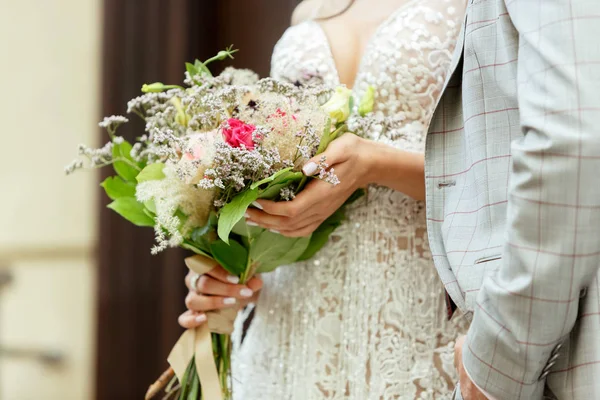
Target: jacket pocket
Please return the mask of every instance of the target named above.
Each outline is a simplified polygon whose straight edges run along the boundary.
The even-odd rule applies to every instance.
[[[483,282],[487,277],[495,274],[500,267],[502,262],[502,255],[498,254],[494,254],[492,255],[486,255],[476,259],[470,267],[463,267],[460,274],[459,283],[464,294],[467,311],[472,312],[476,305],[476,300]]]
[[[502,255],[500,254],[494,254],[496,255],[484,256],[479,258],[475,260],[474,264],[480,264],[492,261],[498,260],[502,258]]]

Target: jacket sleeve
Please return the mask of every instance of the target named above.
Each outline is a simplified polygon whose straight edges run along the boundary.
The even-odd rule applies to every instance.
[[[518,99],[523,138],[512,143],[512,169],[510,180],[506,236],[502,264],[498,272],[485,280],[478,296],[472,324],[463,349],[463,364],[476,385],[498,400],[541,399],[547,370],[552,363],[557,347],[572,329],[576,322],[580,293],[597,273],[600,259],[600,0],[506,0],[509,16],[519,34],[518,71]]]

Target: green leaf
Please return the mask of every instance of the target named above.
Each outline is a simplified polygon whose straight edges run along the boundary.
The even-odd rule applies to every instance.
[[[190,380],[194,380],[196,376],[195,369],[195,361],[193,356],[180,382],[181,390],[178,400],[187,400],[186,398],[189,388],[190,384]]]
[[[200,240],[213,229],[213,222],[209,216],[209,219],[204,226],[197,228],[192,231],[191,236],[192,240],[196,242]]]
[[[200,384],[197,374],[195,375],[194,375],[192,379],[191,388],[187,399],[190,400],[197,400],[199,396]]]
[[[228,243],[229,234],[235,225],[244,215],[249,205],[258,198],[258,189],[248,190],[239,194],[231,201],[222,208],[219,213],[218,230],[218,236],[226,243]]]
[[[205,64],[199,60],[195,60],[195,62],[194,66],[195,66],[197,70],[197,74],[202,75],[212,76],[212,74],[211,72]]]
[[[198,69],[192,64],[188,62],[185,63],[186,69],[192,79],[195,75],[199,74],[198,73]]]
[[[348,130],[348,126],[345,124],[343,124],[333,132],[330,136],[330,142],[334,140],[338,137],[338,135],[342,133],[346,133]]]
[[[228,244],[220,240],[218,240],[210,245],[213,257],[222,267],[230,273],[236,276],[239,276],[245,272],[248,259],[248,250],[238,242],[232,239]]]
[[[257,188],[264,184],[271,182],[272,182],[279,177],[288,173],[293,169],[293,167],[289,167],[275,173],[272,175],[260,181],[253,183],[250,187],[252,190]]]
[[[210,253],[210,246],[212,241],[214,241],[214,228],[216,224],[216,217],[213,213],[205,225],[201,227],[194,229],[191,234],[188,242],[196,248],[204,252]]]
[[[195,245],[185,241],[180,246],[185,249],[189,250],[195,253],[196,254],[202,255],[211,258],[213,257],[208,252],[201,249]]]
[[[297,261],[300,257],[306,250],[310,242],[310,237],[304,237],[302,238],[285,238],[289,241],[294,241],[289,251],[282,257],[276,260],[270,262],[266,261],[261,264],[260,263],[256,273],[265,273],[270,272],[282,265],[291,264]]]
[[[156,214],[156,207],[155,203],[153,199],[152,199],[145,202],[144,203],[145,208],[149,211],[154,214]]]
[[[154,220],[145,213],[145,208],[143,204],[139,202],[133,197],[123,197],[117,199],[108,205],[107,207],[113,210],[127,220],[138,226],[147,226],[152,227],[155,225]]]
[[[331,118],[328,118],[327,122],[323,131],[320,143],[316,154],[320,154],[324,152],[328,145],[329,145],[331,132],[331,125],[332,123]]]
[[[124,180],[117,176],[109,177],[100,185],[104,188],[106,193],[111,200],[115,200],[122,197],[134,197],[136,188],[135,185],[129,182],[125,182]]]
[[[305,176],[304,175],[297,186],[296,192],[296,194],[300,192],[304,189],[304,187],[308,181],[309,177]],[[309,178],[313,179],[315,178],[311,177]]]
[[[135,178],[140,171],[136,166],[137,165],[132,158],[130,154],[132,147],[130,143],[124,140],[121,144],[114,144],[112,153],[114,159],[124,159],[129,161],[114,161],[113,166],[118,175],[124,180],[130,182],[136,182]]]
[[[275,200],[279,197],[281,189],[285,188],[286,187],[291,183],[287,182],[283,183],[270,185],[264,190],[260,191],[259,194],[258,198],[263,199],[271,200]]]
[[[341,224],[345,219],[344,209],[340,208],[319,226],[312,235],[310,239],[310,242],[305,250],[298,259],[298,261],[304,261],[313,257],[327,242],[330,236]]]
[[[146,208],[144,208],[144,213],[149,217],[154,220],[155,220],[156,214],[152,212]]]
[[[156,180],[161,180],[165,178],[165,174],[163,172],[165,165],[159,162],[160,163],[155,163],[147,165],[136,177],[137,182],[139,183],[147,181]]]
[[[361,189],[363,188],[357,190],[345,201],[344,206],[354,203],[357,200],[366,194],[366,193],[365,189]]]
[[[260,235],[264,229],[259,227],[249,226],[246,222],[245,218],[243,218],[233,227],[232,232],[243,237],[256,237]]]
[[[252,261],[258,263],[258,271],[263,272],[268,272],[281,265],[291,263],[297,260],[299,256],[303,254],[310,241],[310,237],[298,238],[290,238],[265,230],[250,244],[250,257]]]
[[[373,111],[375,95],[375,89],[373,86],[369,86],[360,102],[358,109],[358,112],[361,117],[365,117],[369,113]]]
[[[275,200],[279,196],[281,189],[282,189],[296,182],[300,182],[305,176],[300,172],[288,172],[279,176],[264,189],[259,192],[259,198],[264,199]]]

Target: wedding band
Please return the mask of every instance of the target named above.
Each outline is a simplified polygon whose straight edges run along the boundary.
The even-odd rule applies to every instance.
[[[199,295],[197,285],[199,279],[201,275],[197,274],[196,274],[192,276],[190,280],[190,290],[192,290]]]

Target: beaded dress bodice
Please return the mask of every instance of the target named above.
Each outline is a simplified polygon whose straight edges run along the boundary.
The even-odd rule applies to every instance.
[[[255,309],[255,316],[243,342],[235,346],[233,368],[234,395],[236,400],[407,399],[449,399],[456,379],[453,364],[454,339],[465,330],[466,320],[446,320],[443,289],[433,264],[427,241],[424,204],[391,189],[372,186],[364,197],[350,207],[347,221],[334,232],[327,245],[310,261],[283,267],[263,276],[265,285]],[[370,85],[376,89],[373,124],[364,136],[406,150],[423,153],[425,135],[446,76],[464,8],[464,1],[448,0],[410,0],[378,27],[365,51],[353,88],[356,98],[361,98]],[[275,48],[272,60],[272,77],[302,84],[317,81],[334,86],[340,84],[328,39],[317,21],[306,21],[287,30]],[[236,331],[240,332],[242,318],[238,318]]]

